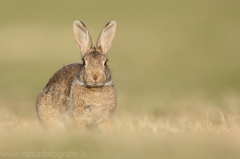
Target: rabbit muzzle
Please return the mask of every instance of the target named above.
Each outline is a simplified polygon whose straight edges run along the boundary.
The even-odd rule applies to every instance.
[[[105,85],[106,81],[106,77],[104,73],[105,72],[94,71],[92,71],[85,74],[85,83],[87,87],[103,87]]]

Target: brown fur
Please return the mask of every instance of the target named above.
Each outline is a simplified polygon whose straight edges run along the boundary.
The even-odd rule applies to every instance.
[[[101,127],[109,127],[111,119],[115,111],[117,103],[116,102],[117,94],[113,84],[108,66],[106,64],[107,58],[106,53],[102,52],[101,47],[108,47],[104,50],[108,50],[112,43],[114,38],[115,33],[116,23],[112,21],[110,26],[106,29],[113,28],[110,33],[110,38],[100,39],[110,45],[102,46],[99,44],[99,48],[92,48],[91,38],[84,24],[78,21],[74,21],[74,32],[76,41],[80,50],[81,50],[84,64],[71,64],[63,67],[52,76],[38,98],[36,108],[38,117],[41,123],[51,126],[66,125],[73,125],[83,129],[87,125],[98,125]],[[88,37],[86,42],[86,37]]]

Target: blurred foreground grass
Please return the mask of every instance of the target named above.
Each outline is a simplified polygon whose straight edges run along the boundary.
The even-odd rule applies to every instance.
[[[25,153],[40,153],[44,152],[40,158],[53,158],[48,155],[50,152],[55,153],[55,158],[114,158],[118,159],[125,158],[178,158],[182,159],[191,158],[200,159],[205,158],[214,159],[239,158],[240,153],[239,149],[240,137],[239,139],[240,129],[240,121],[239,114],[225,114],[220,110],[213,107],[214,103],[204,103],[207,101],[194,99],[195,100],[173,101],[172,106],[182,107],[181,110],[175,110],[166,114],[158,116],[148,113],[140,114],[125,112],[118,113],[114,120],[114,128],[112,132],[102,132],[90,130],[86,132],[70,130],[56,130],[48,131],[43,129],[35,118],[17,116],[7,109],[1,109],[0,135],[1,144],[0,146],[1,152],[12,152],[16,153],[23,152],[23,159]],[[229,102],[230,107],[240,103],[240,99],[228,99],[224,102]],[[79,157],[72,155],[63,157],[63,153],[70,153],[70,152],[86,154]],[[209,111],[203,108],[188,110],[193,105],[208,107]]]
[[[33,1],[23,0],[19,1],[3,0],[0,3],[0,117],[0,152],[21,152],[32,151],[37,152],[48,151],[63,152],[72,150],[76,152],[87,151],[87,158],[192,158],[196,159],[209,158],[239,158],[240,110],[240,55],[239,51],[240,33],[240,2],[235,0],[225,1],[169,1],[140,1],[116,2],[112,3],[104,0],[100,2],[80,1]],[[35,110],[35,102],[38,95],[54,72],[64,65],[81,61],[80,55],[74,43],[72,31],[72,22],[77,19],[84,21],[95,41],[103,26],[110,20],[116,20],[118,24],[116,39],[114,44],[109,53],[109,63],[118,93],[118,108],[114,121],[114,129],[112,133],[67,131],[49,132],[41,129],[37,120]]]

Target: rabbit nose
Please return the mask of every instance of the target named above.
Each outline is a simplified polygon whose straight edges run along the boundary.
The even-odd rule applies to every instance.
[[[99,78],[98,77],[95,73],[93,76],[93,80],[95,81]]]

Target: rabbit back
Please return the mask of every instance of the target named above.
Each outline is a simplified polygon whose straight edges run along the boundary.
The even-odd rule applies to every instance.
[[[43,123],[51,125],[55,124],[58,122],[62,123],[62,120],[64,120],[64,116],[67,117],[68,115],[67,113],[69,108],[68,99],[70,92],[71,86],[74,79],[81,68],[81,64],[71,64],[63,67],[54,74],[50,79],[47,84],[38,97],[36,109],[37,109],[37,115],[40,121]]]

